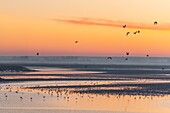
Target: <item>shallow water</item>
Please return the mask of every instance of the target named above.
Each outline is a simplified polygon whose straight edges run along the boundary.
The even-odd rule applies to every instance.
[[[70,113],[74,112],[75,113],[86,113],[90,111],[93,112],[95,111],[99,113],[109,113],[113,112],[113,113],[117,112],[128,113],[132,112],[137,113],[145,112],[146,113],[169,113],[170,111],[170,96],[145,96],[115,95],[107,95],[89,94],[85,94],[71,93],[65,94],[65,92],[59,93],[59,97],[58,94],[54,92],[52,96],[50,92],[50,94],[45,90],[41,92],[40,90],[33,90],[16,88],[18,87],[18,85],[14,86],[13,87],[10,93],[8,89],[3,89],[6,87],[5,84],[2,87],[0,95],[0,109],[1,113],[5,112],[6,113],[12,113],[12,111],[17,111],[15,112],[20,113],[24,110],[29,110],[27,111],[42,113],[42,112],[46,113],[47,111],[51,113],[51,112],[58,111],[56,112]],[[24,99],[20,99],[21,96]],[[18,90],[18,93],[15,92]],[[45,99],[42,97],[45,96]]]
[[[60,89],[58,92],[58,89],[48,89],[50,88],[42,89],[26,89],[22,87],[45,86],[60,86],[79,85],[102,84],[110,84],[137,83],[142,82],[148,83],[152,83],[169,82],[169,80],[154,80],[156,79],[143,80],[141,81],[133,79],[134,80],[128,80],[118,81],[114,80],[108,81],[42,81],[31,82],[9,83],[5,83],[1,84],[0,97],[0,113],[170,113],[170,96],[168,95],[150,96],[132,95],[100,94],[87,94],[73,93],[71,89]],[[54,73],[58,69],[44,69],[42,68],[38,70],[41,74]],[[73,70],[64,69],[60,69],[63,71],[56,72],[60,74],[67,71],[71,72]],[[86,73],[83,72],[83,74],[89,74],[88,72]],[[31,76],[23,76],[27,78]],[[19,78],[22,76],[15,76]],[[11,77],[10,75],[5,77]],[[38,77],[43,77],[42,75]]]
[[[33,69],[38,71],[36,72],[27,72],[22,74],[88,74],[97,73],[101,73],[103,72],[91,71],[77,71],[72,69],[58,68],[44,68],[46,69],[42,68],[33,68]]]
[[[114,57],[110,56],[108,57],[112,57],[112,60],[108,60],[107,57],[109,56],[104,57],[100,57],[96,56],[97,57],[79,56],[37,56],[39,57],[35,56],[0,56],[0,63],[20,63],[18,64],[26,63],[31,64],[29,63],[37,64],[41,64],[45,63],[52,64],[143,64],[147,65],[151,64],[158,65],[169,65],[170,63],[170,58],[166,57],[130,57],[129,55],[127,62],[125,59],[127,56]]]

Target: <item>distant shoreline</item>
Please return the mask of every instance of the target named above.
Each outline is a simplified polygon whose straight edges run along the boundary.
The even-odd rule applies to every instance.
[[[97,56],[99,57],[93,56],[0,56],[0,64],[36,64],[54,64],[52,65],[61,64],[84,64],[91,65],[95,64],[100,65],[169,65],[170,67],[170,57],[138,57],[123,55],[125,56],[120,57],[108,56]],[[108,57],[110,58],[112,59],[108,59]]]
[[[32,70],[20,65],[14,64],[0,64],[0,72],[31,72],[36,70]]]

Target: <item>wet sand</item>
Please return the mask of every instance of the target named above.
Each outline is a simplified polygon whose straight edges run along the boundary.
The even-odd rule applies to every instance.
[[[58,64],[22,64],[22,66],[20,66],[12,64],[4,64],[0,66],[1,69],[8,70],[12,69],[15,71],[26,72],[32,71],[33,73],[2,73],[0,75],[1,78],[0,81],[4,83],[17,82],[41,81],[119,81],[134,81],[134,83],[130,83],[126,84],[122,83],[116,84],[89,85],[65,86],[44,86],[41,88],[77,88],[75,89],[82,88],[86,88],[86,90],[81,90],[76,92],[85,93],[105,93],[126,94],[146,94],[150,95],[165,94],[170,94],[170,83],[148,83],[147,80],[157,80],[166,81],[170,80],[170,76],[167,74],[170,74],[170,66],[166,65],[113,65],[95,65],[89,64],[91,65],[74,64],[70,65]],[[29,67],[38,67],[55,68],[59,68],[70,69],[78,71],[86,71],[97,72],[95,73],[89,73],[87,74],[83,73],[77,74],[79,73],[73,74],[58,74],[34,73],[35,72],[34,68],[26,68]],[[126,85],[126,89],[116,90],[100,90],[100,88],[106,88],[125,87]],[[23,76],[23,78],[9,78],[6,76]],[[34,76],[34,78],[30,78],[27,76]],[[48,76],[52,76],[55,78],[48,78]],[[94,88],[98,88],[98,90],[92,89]],[[92,88],[88,91],[87,88]],[[137,87],[135,88],[130,88],[132,87]],[[1,68],[1,67],[5,67],[6,68]]]
[[[16,113],[22,113],[24,108],[28,112],[38,113],[40,112],[45,113],[49,111],[51,113],[55,112],[72,113],[84,113],[88,112],[97,113],[136,113],[143,112],[150,113],[145,110],[141,110],[145,108],[140,108],[134,110],[133,107],[128,112],[126,106],[129,105],[129,102],[135,102],[140,105],[140,103],[136,102],[137,98],[142,102],[147,98],[147,102],[154,99],[159,98],[169,98],[170,92],[170,66],[164,65],[156,65],[158,66],[150,65],[86,65],[74,64],[70,65],[52,64],[42,64],[44,65],[36,64],[23,64],[19,66],[32,71],[22,71],[22,70],[11,72],[4,72],[4,69],[0,74],[0,82],[2,86],[0,89],[1,94],[0,105],[3,106],[0,110],[0,112],[5,113],[13,113],[12,106],[14,107]],[[48,72],[50,68],[56,69],[57,73],[61,69],[71,69],[69,70],[64,70],[68,73],[63,73],[53,74],[53,72]],[[103,103],[107,104],[106,100],[107,101],[113,102],[113,98],[115,102],[112,106],[106,106],[102,107]],[[124,109],[116,104],[118,103],[124,104],[124,102],[126,97],[126,104]],[[43,106],[48,106],[47,110],[41,110],[37,109],[38,107],[41,109],[45,107]],[[37,68],[42,68],[43,72],[38,73]],[[53,103],[55,98],[55,105],[51,105],[51,101]],[[115,105],[119,108],[111,108]],[[89,104],[95,105],[95,107],[90,106]],[[104,102],[98,107],[100,102]],[[169,113],[169,109],[164,113]],[[34,109],[30,109],[35,106],[37,107]],[[65,109],[60,110],[61,106]],[[90,71],[87,73],[83,73],[85,71]],[[91,71],[97,73],[89,73]],[[157,99],[161,103],[162,100]],[[16,106],[12,105],[16,102]],[[78,109],[75,107],[79,105]],[[122,102],[119,102],[121,99],[122,98]],[[163,109],[161,106],[160,111]],[[152,108],[147,108],[150,109],[152,112]],[[70,109],[73,107],[74,110]],[[155,106],[151,106],[155,108]],[[153,110],[155,113],[157,112]],[[30,77],[33,76],[33,78]]]
[[[29,69],[23,66],[16,64],[0,64],[0,72],[28,72],[35,71],[30,69]]]

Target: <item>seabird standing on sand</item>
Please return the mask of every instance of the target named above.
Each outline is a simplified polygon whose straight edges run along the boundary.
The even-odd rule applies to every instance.
[[[123,28],[126,28],[126,25],[124,25]]]
[[[129,32],[127,32],[126,35],[127,36],[131,33]]]
[[[135,31],[134,34],[137,34],[137,31]]]

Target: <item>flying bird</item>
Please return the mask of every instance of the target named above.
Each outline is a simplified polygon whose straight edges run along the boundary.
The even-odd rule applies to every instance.
[[[107,59],[110,60],[108,59],[112,60],[112,57],[108,57]]]
[[[126,25],[124,25],[123,28],[126,28]]]
[[[129,32],[127,32],[126,35],[127,36],[131,33]]]
[[[154,25],[157,25],[159,23],[156,21],[155,20]]]
[[[78,41],[75,41],[75,43],[78,43]]]
[[[126,55],[129,55],[129,52],[126,52]]]

